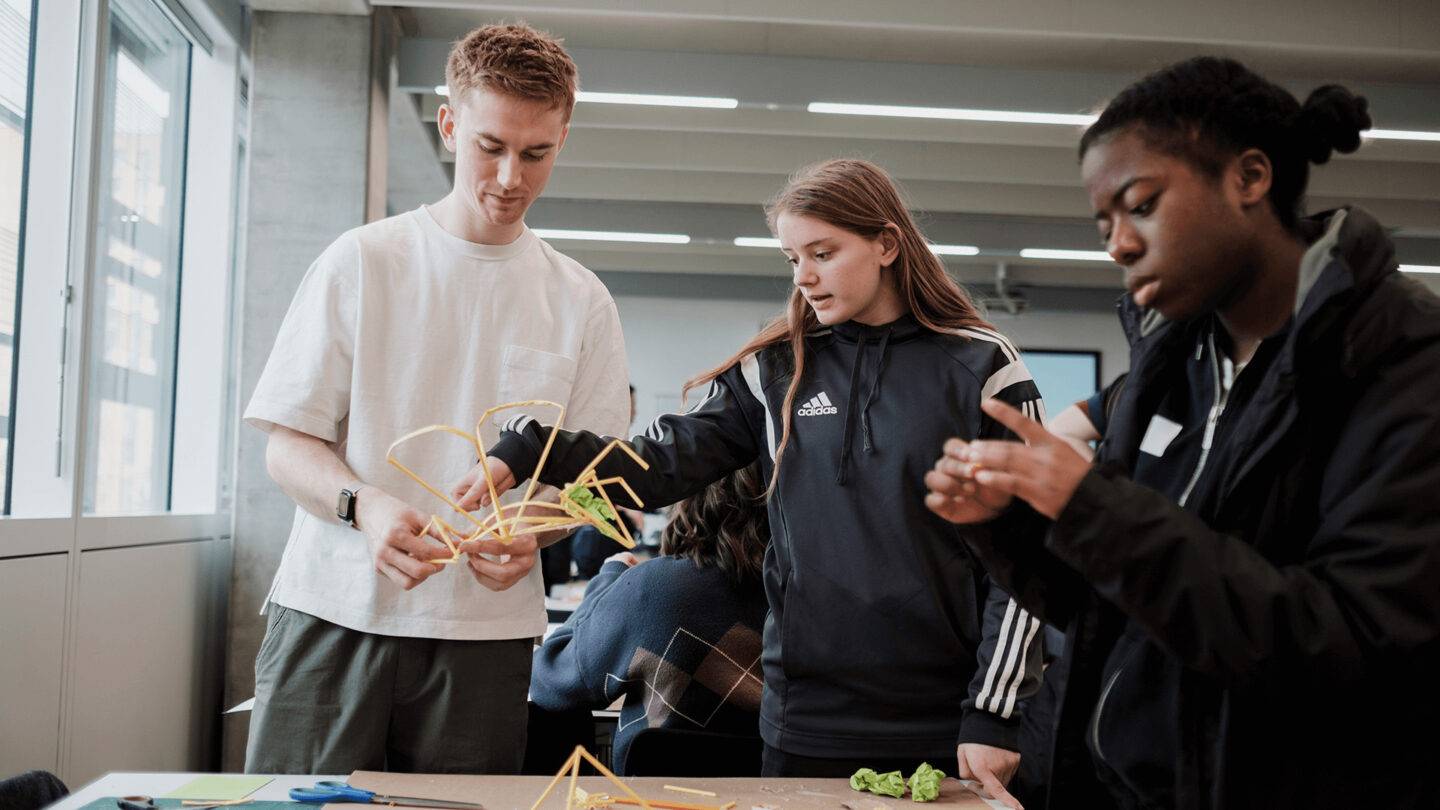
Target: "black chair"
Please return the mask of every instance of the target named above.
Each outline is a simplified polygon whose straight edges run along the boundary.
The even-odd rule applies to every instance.
[[[586,708],[551,713],[530,702],[529,708],[527,743],[522,774],[529,775],[552,775],[559,770],[572,753],[576,745],[582,745],[591,751],[596,751],[596,733],[594,719],[590,710]],[[585,773],[594,771],[587,764]]]
[[[694,730],[659,728],[647,728],[639,732],[631,743],[619,773],[626,776],[724,777],[760,777],[763,744],[759,736],[727,734]]]
[[[59,778],[47,771],[35,770],[0,781],[0,810],[37,810],[62,799],[69,794],[69,790]]]

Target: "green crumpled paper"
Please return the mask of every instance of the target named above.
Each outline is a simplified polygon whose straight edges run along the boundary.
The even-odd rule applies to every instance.
[[[926,802],[935,800],[939,795],[941,783],[945,777],[945,773],[932,767],[927,763],[922,763],[908,781],[912,800],[918,802]]]
[[[850,785],[854,791],[866,791],[874,779],[878,774],[874,770],[867,768],[861,768],[854,773],[850,778]]]
[[[883,774],[879,774],[868,768],[862,768],[852,775],[850,782],[852,789],[859,791],[867,790],[875,794],[901,798],[905,792],[905,783],[900,771],[894,771]]]
[[[582,509],[606,521],[616,521],[617,517],[604,500],[582,484],[578,484],[566,491],[567,497]]]
[[[880,774],[869,768],[860,768],[850,778],[850,787],[857,791],[868,791],[876,794],[900,798],[904,796],[906,789],[906,783],[899,770]],[[912,800],[918,802],[934,801],[939,796],[941,783],[945,777],[945,773],[934,768],[927,763],[922,763],[911,777],[908,784]]]

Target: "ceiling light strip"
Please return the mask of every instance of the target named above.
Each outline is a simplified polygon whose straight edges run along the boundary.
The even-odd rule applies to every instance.
[[[1397,130],[1381,129],[1372,129],[1361,133],[1364,138],[1375,139],[1421,141],[1440,142],[1440,132],[1430,131]]]
[[[625,93],[579,91],[576,95],[577,101],[582,102],[632,105],[724,109],[736,109],[740,103],[737,98]]]
[[[736,98],[606,92],[579,91],[575,94],[577,102],[633,105],[722,109],[736,109],[740,103]],[[449,97],[448,85],[436,85],[434,91],[438,96]]]
[[[683,234],[627,232],[534,228],[533,232],[542,239],[644,243],[667,244],[687,244],[692,240],[689,235]]]
[[[967,245],[930,244],[929,246],[932,252],[938,255],[973,256],[978,255],[980,250],[977,246]]]
[[[1022,258],[1104,262],[1114,262],[1113,258],[1106,251],[1096,251],[1061,249],[1037,248],[1021,249],[1020,254]]]
[[[737,237],[732,240],[734,245],[740,247],[766,248],[777,249],[780,247],[780,239],[771,237]]]
[[[935,119],[1011,123],[1021,123],[1078,126],[1088,126],[1098,118],[1093,115],[959,108],[922,107],[824,102],[812,102],[807,105],[807,110],[814,113]]]

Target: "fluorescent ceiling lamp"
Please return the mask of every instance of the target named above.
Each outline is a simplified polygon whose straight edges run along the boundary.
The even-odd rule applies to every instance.
[[[977,109],[900,106],[821,102],[811,102],[807,107],[808,111],[818,113],[975,121],[1087,126],[1096,120],[1096,116],[1090,115]]]
[[[780,240],[772,237],[735,237],[732,242],[737,246],[742,247],[767,248],[776,249],[780,248]],[[932,244],[929,248],[938,255],[960,255],[969,256],[978,255],[979,247],[967,245],[950,245]]]
[[[1110,254],[1104,251],[1027,248],[1020,251],[1021,257],[1025,258],[1081,261],[1114,262]]]
[[[1403,264],[1399,266],[1399,270],[1403,272],[1426,274],[1440,274],[1440,265],[1409,265]]]
[[[738,105],[738,99],[731,98],[623,93],[580,91],[575,95],[578,102],[656,106],[724,109],[735,109]]]
[[[738,108],[738,99],[731,98],[686,96],[579,91],[575,94],[577,102],[679,107],[726,109]],[[438,85],[433,89],[437,95],[448,97],[449,93],[447,85]]]
[[[688,244],[691,240],[690,235],[682,234],[602,231],[536,228],[532,231],[542,239],[647,243],[670,244]]]
[[[971,256],[978,255],[979,251],[979,247],[967,245],[954,245],[933,244],[929,245],[932,252],[938,255],[948,255]]]
[[[1426,131],[1373,129],[1361,133],[1363,137],[1373,139],[1381,139],[1404,140],[1440,142],[1440,132]]]
[[[780,246],[780,239],[771,237],[736,237],[733,241],[734,245],[741,247],[749,247],[778,249]]]

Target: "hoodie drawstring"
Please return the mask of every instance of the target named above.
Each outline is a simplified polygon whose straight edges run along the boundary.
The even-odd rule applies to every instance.
[[[867,339],[867,335],[861,334],[858,339],[850,381],[848,402],[844,422],[840,461],[835,483],[842,486],[846,483],[848,466],[851,453],[850,449],[854,424],[854,417],[858,404],[858,378]]]
[[[875,452],[868,412],[873,402],[878,399],[880,382],[887,362],[891,329],[887,329],[882,335],[879,342],[879,359],[872,384],[862,406],[859,401],[858,381],[868,337],[863,334],[858,338],[854,363],[851,372],[848,402],[843,430],[840,461],[835,481],[842,486],[847,483],[857,409],[863,438],[863,449],[867,454]]]
[[[888,345],[892,330],[887,329],[881,339],[879,347],[879,360],[872,385],[861,410],[861,424],[864,443],[864,451],[869,454],[874,452],[874,446],[868,412],[872,404],[878,397],[881,380],[888,357]]]

